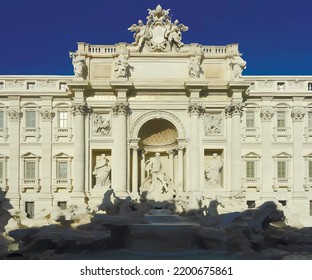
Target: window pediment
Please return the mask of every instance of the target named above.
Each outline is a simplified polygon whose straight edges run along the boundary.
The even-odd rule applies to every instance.
[[[253,152],[251,152],[245,155],[241,157],[245,159],[251,158],[249,159],[261,158],[261,156],[260,155]]]
[[[278,154],[274,156],[272,157],[274,158],[291,158],[293,157],[289,154],[285,152],[283,152]]]

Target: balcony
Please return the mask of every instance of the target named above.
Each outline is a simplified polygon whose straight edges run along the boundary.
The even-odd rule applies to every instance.
[[[9,135],[8,134],[8,129],[6,128],[0,128],[0,137],[3,137],[4,140],[7,141]]]
[[[25,179],[21,179],[21,190],[24,194],[27,190],[33,190],[37,192],[40,192],[41,188],[40,183],[40,179],[24,178]]]
[[[242,130],[242,137],[244,141],[245,141],[247,137],[256,137],[254,138],[258,141],[260,137],[260,128],[258,127],[243,127]]]
[[[273,190],[276,191],[279,189],[286,189],[287,191],[291,191],[292,189],[292,179],[290,178],[274,178]]]
[[[9,188],[8,185],[7,181],[8,183],[8,180],[6,179],[0,179],[0,190],[3,192],[7,192]]]
[[[242,178],[242,182],[243,188],[245,191],[254,189],[255,190],[258,192],[259,190],[260,192],[261,186],[261,179],[259,178]]]
[[[304,190],[307,191],[311,190],[312,186],[312,178],[308,177],[310,178],[305,178],[304,186]]]
[[[73,136],[72,132],[72,128],[70,127],[57,127],[59,128],[54,128],[54,137],[55,141],[58,141],[60,137],[67,137],[71,142],[71,140]]]
[[[277,140],[277,138],[282,137],[286,137],[288,141],[291,137],[291,128],[289,127],[275,127],[274,129],[273,136],[274,140]]]
[[[72,192],[73,188],[72,181],[72,179],[64,178],[54,178],[53,181],[53,190],[54,192],[58,192],[60,190],[67,190],[68,192]]]
[[[26,138],[29,137],[35,137],[38,142],[40,138],[40,128],[38,127],[36,128],[22,128],[22,136],[21,134],[23,141],[26,141]]]

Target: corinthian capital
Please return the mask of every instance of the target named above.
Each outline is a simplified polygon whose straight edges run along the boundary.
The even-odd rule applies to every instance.
[[[127,115],[129,111],[129,103],[127,102],[116,102],[114,106],[112,107],[113,113],[114,116],[125,115]]]
[[[204,114],[205,112],[205,108],[199,103],[190,103],[188,107],[188,114],[189,112],[190,116],[195,115],[200,116]]]
[[[51,110],[45,109],[47,110],[42,110],[41,109],[40,114],[43,120],[47,120],[48,121],[52,119],[55,115],[55,113]]]
[[[305,114],[302,110],[300,110],[296,109],[298,110],[293,110],[291,113],[291,115],[293,122],[298,121],[302,121]]]
[[[15,121],[19,120],[22,116],[22,112],[20,110],[16,110],[12,109],[10,110],[8,110],[8,114],[10,118],[10,120]]]
[[[236,115],[240,115],[238,116],[242,117],[244,106],[244,104],[242,103],[234,103],[225,107],[225,114],[228,118],[229,117]]]
[[[73,112],[74,116],[77,115],[82,115],[86,116],[89,112],[90,114],[91,109],[85,104],[75,104],[73,107]]]

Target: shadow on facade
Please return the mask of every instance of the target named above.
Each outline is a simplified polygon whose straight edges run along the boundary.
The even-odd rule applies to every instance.
[[[139,201],[135,202],[130,197],[122,198],[116,196],[111,189],[105,193],[102,203],[98,206],[98,210],[80,217],[70,218],[64,211],[53,224],[37,227],[16,229],[9,232],[10,242],[18,245],[15,251],[6,252],[2,249],[0,258],[5,259],[281,259],[299,255],[301,259],[311,257],[312,247],[311,228],[296,229],[285,225],[283,212],[279,210],[275,202],[266,202],[257,208],[239,212],[212,215],[209,211],[209,207],[216,209],[220,202],[211,200],[209,206],[177,214],[175,201],[162,201],[146,200],[143,192]],[[7,212],[6,221],[2,221],[3,225],[10,217]]]

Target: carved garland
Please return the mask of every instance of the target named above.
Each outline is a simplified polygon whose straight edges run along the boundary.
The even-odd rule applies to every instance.
[[[272,118],[274,114],[272,110],[261,110],[260,115],[262,121],[270,121]]]
[[[8,109],[8,114],[10,118],[12,121],[17,120],[19,120],[22,116],[23,115],[21,111],[20,110],[16,110],[10,109],[9,111]]]
[[[41,109],[40,114],[43,120],[47,120],[48,121],[52,119],[54,119],[52,118],[56,115],[55,114],[53,111],[49,110],[42,110]]]

